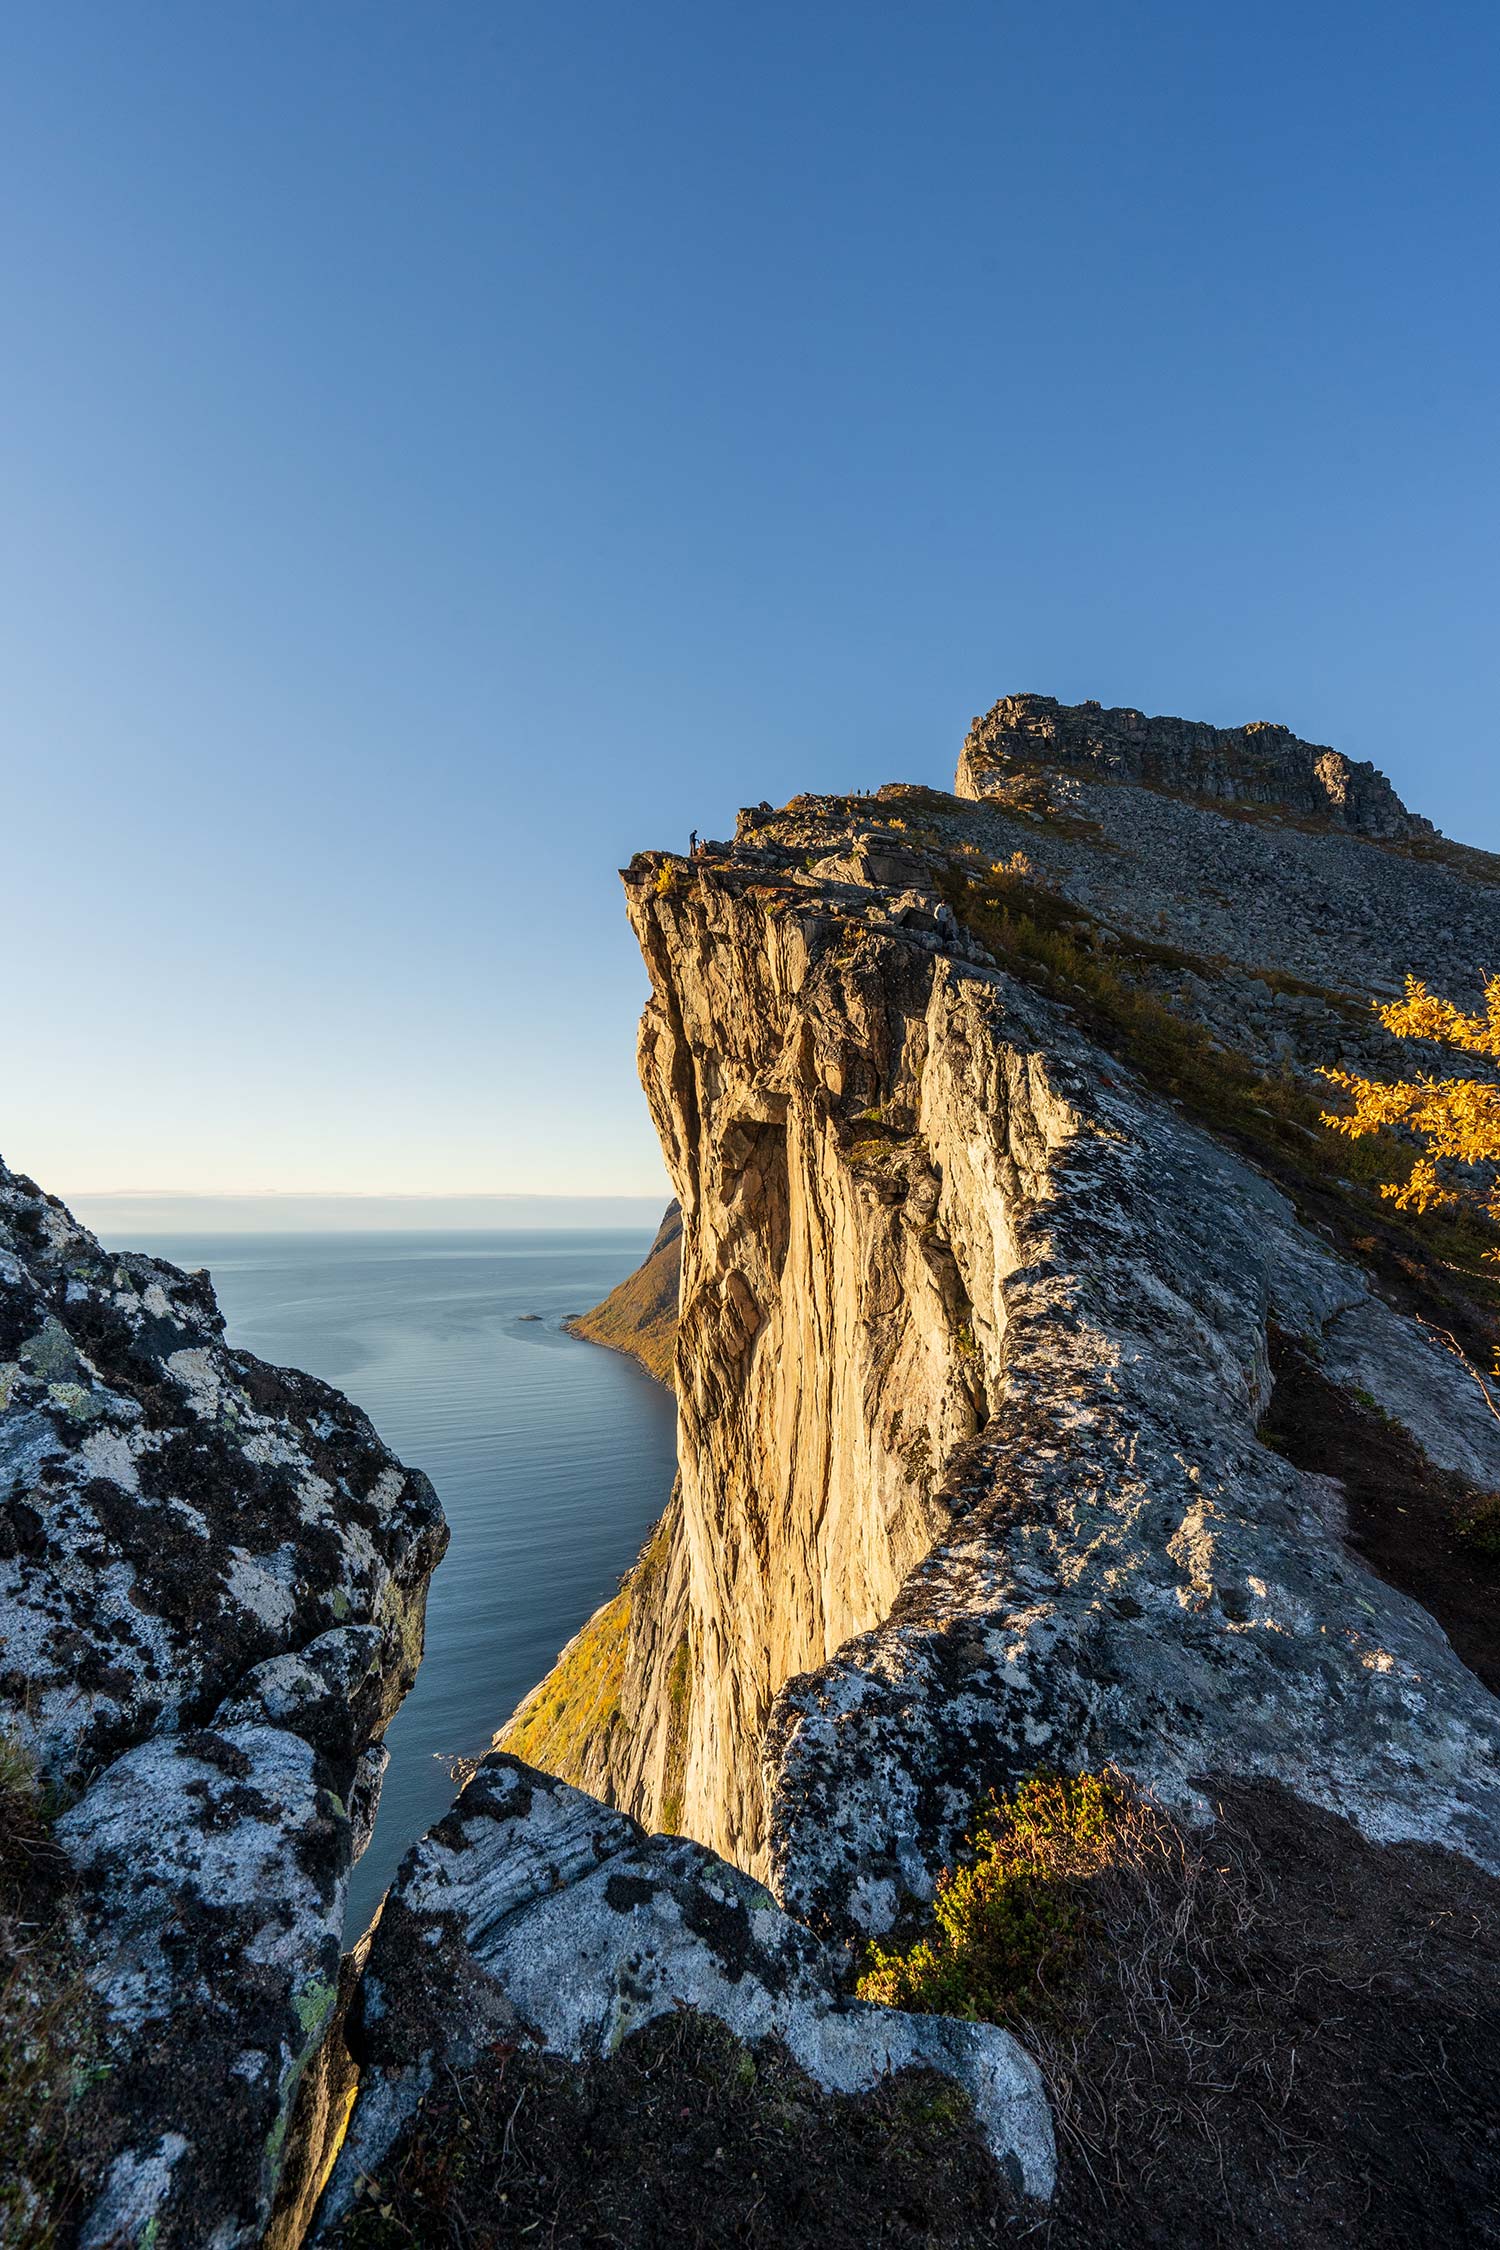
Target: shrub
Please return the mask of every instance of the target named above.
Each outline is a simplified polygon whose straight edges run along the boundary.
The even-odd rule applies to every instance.
[[[1472,1553],[1489,1561],[1500,1561],[1500,1494],[1493,1494],[1481,1502],[1459,1526],[1458,1536],[1463,1545]]]
[[[1421,1149],[1404,1179],[1383,1183],[1380,1193],[1404,1209],[1425,1210],[1469,1202],[1500,1225],[1500,1088],[1490,1079],[1420,1077],[1392,1083],[1365,1079],[1344,1070],[1327,1068],[1321,1074],[1342,1089],[1354,1105],[1347,1113],[1324,1112],[1322,1122],[1332,1130],[1356,1141],[1401,1127],[1415,1136]],[[1430,1041],[1489,1063],[1500,1062],[1500,975],[1486,980],[1484,1015],[1468,1014],[1429,992],[1422,982],[1408,975],[1404,1001],[1374,1006],[1384,1028],[1396,1038]],[[1464,1168],[1469,1184],[1462,1186],[1436,1170],[1439,1163]]]
[[[1115,1775],[1107,1773],[1031,1778],[1007,1800],[993,1799],[971,1831],[964,1861],[940,1876],[933,1904],[933,1931],[903,1947],[872,1943],[857,1989],[861,1997],[910,2010],[1001,2022],[1034,2015],[1056,1989],[1071,1982],[1081,1962],[1089,1921],[1085,1885],[1111,1864],[1127,1793]]]
[[[1006,969],[1071,1008],[1089,1032],[1203,1125],[1243,1149],[1290,1194],[1303,1216],[1334,1230],[1399,1288],[1411,1288],[1426,1311],[1445,1313],[1444,1326],[1490,1326],[1496,1304],[1495,1264],[1500,1228],[1477,1197],[1435,1198],[1429,1210],[1400,1190],[1412,1170],[1409,1151],[1389,1129],[1330,1119],[1319,1100],[1289,1077],[1262,1075],[1244,1056],[1222,1048],[1202,1025],[1179,1014],[1149,989],[1148,975],[1158,968],[1180,968],[1211,976],[1216,966],[1167,944],[1101,931],[1087,909],[1011,871],[994,874],[981,886],[955,867],[940,886],[956,913]]]

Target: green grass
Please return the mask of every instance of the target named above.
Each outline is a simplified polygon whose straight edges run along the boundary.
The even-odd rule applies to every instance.
[[[497,1738],[497,1746],[544,1770],[577,1784],[584,1777],[587,1751],[618,1722],[631,1624],[632,1595],[628,1586],[594,1614]]]
[[[671,1510],[656,1525],[616,1596],[593,1615],[497,1736],[495,1746],[580,1787],[597,1787],[593,1758],[614,1729],[628,1723],[624,1694],[636,1613],[653,1614],[670,1561]],[[680,1822],[692,1675],[689,1644],[685,1635],[673,1650],[666,1674],[667,1724],[661,1826],[675,1833]]]

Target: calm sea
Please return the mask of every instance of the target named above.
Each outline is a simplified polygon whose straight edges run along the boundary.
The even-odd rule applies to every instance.
[[[451,1543],[428,1596],[426,1654],[416,1684],[386,1737],[392,1754],[374,1837],[353,1878],[348,1928],[362,1929],[408,1845],[444,1812],[452,1794],[444,1759],[486,1749],[492,1734],[629,1565],[669,1494],[676,1460],[673,1399],[629,1359],[565,1335],[562,1318],[596,1303],[641,1260],[649,1232],[232,1236],[155,1235],[129,1244],[188,1267],[209,1267],[232,1342],[270,1361],[307,1370],[337,1385],[366,1411],[389,1448],[433,1478],[451,1527]]]

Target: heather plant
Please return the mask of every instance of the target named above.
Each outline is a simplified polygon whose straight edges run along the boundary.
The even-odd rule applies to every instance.
[[[1398,1199],[1412,1165],[1397,1134],[1375,1118],[1351,1135],[1348,1118],[1331,1118],[1316,1095],[1290,1074],[1266,1074],[1167,1003],[1148,981],[1157,969],[1187,969],[1211,977],[1216,966],[1167,944],[1103,930],[1085,908],[1011,866],[999,866],[982,885],[955,867],[939,886],[957,914],[1006,968],[1071,1007],[1091,1033],[1202,1124],[1248,1152],[1292,1196],[1303,1216],[1334,1229],[1343,1244],[1451,1326],[1471,1336],[1489,1326],[1496,1304],[1497,1227],[1482,1197],[1442,1194],[1432,1210]],[[1313,994],[1318,989],[1273,971],[1259,972],[1274,989]],[[1376,1221],[1381,1194],[1390,1218]]]
[[[1112,1862],[1126,1799],[1121,1783],[1110,1773],[1034,1777],[1005,1800],[993,1798],[972,1829],[965,1858],[937,1880],[931,1931],[905,1946],[873,1943],[857,1989],[861,1997],[910,2010],[995,2021],[1032,2016],[1054,1988],[1070,1982],[1080,1963],[1089,1918],[1084,1886]]]

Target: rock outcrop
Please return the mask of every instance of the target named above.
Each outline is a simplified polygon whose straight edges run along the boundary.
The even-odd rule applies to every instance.
[[[840,1997],[842,1965],[751,1880],[695,1843],[645,1835],[635,1822],[507,1757],[486,1759],[451,1813],[405,1860],[378,1924],[348,2031],[362,2079],[350,2129],[321,2208],[319,2239],[335,2238],[363,2180],[375,2177],[437,2083],[472,2072],[497,2045],[529,2044],[572,2063],[607,2062],[630,2034],[687,2008],[714,2017],[750,2046],[776,2041],[824,2092],[857,2093],[902,2070],[933,2068],[965,2088],[989,2148],[1016,2193],[1044,2199],[1054,2185],[1055,2159],[1049,2110],[1036,2067],[1007,2033],[992,2026],[913,2016]]]
[[[657,1380],[671,1386],[679,1291],[682,1229],[680,1208],[674,1199],[668,1206],[656,1236],[642,1264],[596,1306],[564,1323],[576,1336],[635,1357]]]
[[[1297,1221],[1291,1203],[1083,1037],[1065,1010],[981,957],[942,900],[852,882],[853,841],[808,807],[786,821],[786,865],[767,865],[767,826],[715,863],[636,862],[626,892],[654,983],[641,1037],[643,1074],[685,1214],[678,1382],[689,1675],[681,1824],[839,1926],[880,1927],[925,1886],[977,1791],[1038,1761],[1113,1757],[1180,1799],[1193,1771],[1276,1775],[1386,1835],[1441,1836],[1488,1860],[1495,1852],[1494,1707],[1421,1614],[1359,1570],[1328,1520],[1328,1503],[1255,1438],[1268,1393],[1267,1324],[1313,1339],[1327,1366],[1363,1364],[1439,1465],[1500,1485],[1500,1432],[1475,1381]],[[642,1708],[625,1735],[664,1729],[672,1702],[660,1672]],[[928,847],[936,862],[966,838],[957,804]],[[1413,1743],[1396,1683],[1421,1679]],[[929,1639],[944,1661],[929,1675],[914,1652]]]
[[[961,755],[956,786],[959,796],[985,797],[1032,764],[1075,769],[1096,777],[1248,806],[1273,807],[1314,822],[1373,837],[1405,839],[1434,837],[1432,823],[1407,811],[1388,782],[1369,762],[1351,760],[1329,746],[1307,743],[1276,722],[1255,722],[1229,730],[1170,717],[1150,717],[1130,708],[1105,709],[1094,701],[1068,707],[1046,696],[1022,695],[1003,698],[973,724]]]
[[[294,2096],[334,2011],[348,1870],[370,1833],[385,1755],[380,1738],[418,1668],[427,1584],[447,1537],[431,1484],[393,1459],[357,1408],[328,1386],[228,1348],[208,1278],[141,1255],[112,1255],[31,1182],[0,1167],[0,1716],[8,1749],[54,1806],[58,1932],[82,1965],[98,2046],[82,2070],[87,2146],[69,2216],[87,2250],[123,2242],[232,2249],[262,2241],[283,2172]]]

